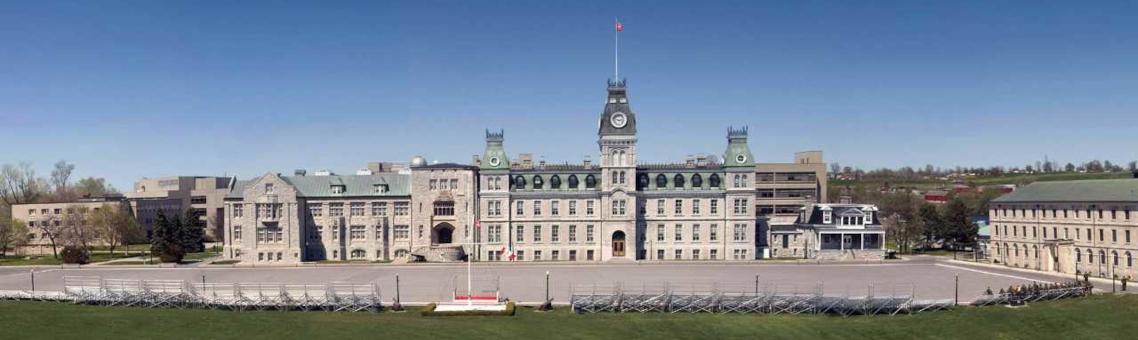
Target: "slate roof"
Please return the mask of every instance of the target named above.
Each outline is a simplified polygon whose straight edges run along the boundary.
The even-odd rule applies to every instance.
[[[436,164],[432,164],[413,167],[413,169],[456,169],[475,170],[479,168],[472,165],[461,164],[455,163],[438,163]]]
[[[808,214],[806,224],[822,225],[824,220],[822,211],[823,207],[830,207],[832,212],[832,217],[836,219],[845,214],[865,214],[861,211],[867,205],[855,204],[822,204],[820,205],[811,205],[812,209]],[[875,219],[868,224],[881,224],[876,213],[873,218]]]
[[[300,197],[344,197],[367,196],[410,196],[411,176],[402,174],[386,174],[362,175],[303,176],[280,176],[283,180],[296,188]],[[236,181],[233,189],[226,198],[241,198],[244,188],[255,180]],[[346,188],[343,194],[334,194],[331,189],[333,185],[342,185]],[[375,185],[387,184],[388,188],[386,192],[381,194],[375,192]]]
[[[1114,179],[1092,180],[1035,182],[1013,192],[994,199],[992,202],[1001,203],[1065,202],[1138,202],[1138,179],[1131,179]]]

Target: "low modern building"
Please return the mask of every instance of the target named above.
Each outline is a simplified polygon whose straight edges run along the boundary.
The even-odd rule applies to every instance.
[[[861,204],[823,203],[804,206],[796,217],[792,230],[780,231],[773,236],[771,247],[778,258],[791,258],[833,260],[871,260],[884,258],[884,248],[885,232],[880,222],[876,206]]]
[[[233,177],[178,176],[176,177],[144,178],[136,182],[133,191],[125,194],[131,208],[148,237],[160,212],[168,216],[183,216],[188,209],[205,223],[207,241],[221,239],[225,216],[223,204],[223,200],[230,191],[234,181]]]
[[[26,223],[29,235],[28,242],[23,246],[16,249],[16,253],[22,255],[52,255],[52,238],[56,238],[57,250],[62,250],[63,242],[58,237],[63,233],[63,229],[72,226],[85,226],[87,214],[91,211],[97,211],[101,209],[122,209],[126,207],[122,195],[111,195],[106,197],[88,198],[81,199],[74,202],[52,203],[18,204],[11,207],[12,217]]]
[[[1134,256],[1138,256],[1138,199],[1138,178],[1125,179],[1037,182],[995,199],[989,203],[991,233],[988,253],[993,262],[1015,267],[1070,274],[1085,273],[1102,277],[1136,277]]]

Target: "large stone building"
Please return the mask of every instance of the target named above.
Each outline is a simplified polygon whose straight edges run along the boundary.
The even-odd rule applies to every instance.
[[[169,216],[182,216],[188,210],[204,222],[206,239],[220,241],[225,212],[222,202],[233,186],[234,177],[182,176],[176,177],[144,178],[136,182],[133,191],[125,194],[137,219],[149,237],[159,212]]]
[[[768,234],[757,227],[774,216],[790,216],[790,224],[803,206],[824,200],[826,174],[820,151],[798,153],[794,163],[756,164],[747,142],[748,128],[728,128],[723,157],[702,157],[672,164],[646,164],[637,162],[637,116],[630,106],[625,82],[609,82],[605,106],[597,120],[598,162],[550,164],[534,161],[528,153],[511,160],[506,151],[504,132],[487,132],[484,153],[474,158],[474,165],[428,164],[420,158],[398,172],[344,176],[322,173],[318,176],[267,174],[252,180],[238,182],[226,198],[224,219],[226,255],[253,263],[334,260],[388,260],[407,257],[430,261],[451,261],[467,255],[482,261],[751,260],[761,258]],[[376,165],[371,171],[392,168]]]
[[[11,217],[26,223],[28,231],[28,243],[16,249],[17,253],[23,255],[53,255],[52,246],[54,239],[57,250],[61,250],[64,244],[62,237],[68,227],[78,226],[82,228],[86,226],[88,213],[102,209],[125,209],[122,195],[113,195],[108,197],[88,198],[81,199],[74,202],[52,203],[15,204],[11,208]]]
[[[989,211],[991,231],[988,254],[996,262],[1015,267],[1070,274],[1081,273],[1104,277],[1136,277],[1134,256],[1138,256],[1138,189],[1138,179],[1125,179],[1037,182],[991,201]]]

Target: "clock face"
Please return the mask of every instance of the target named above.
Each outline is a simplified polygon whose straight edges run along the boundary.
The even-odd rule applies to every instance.
[[[736,160],[739,163],[745,163],[747,158],[745,155],[737,155]]]
[[[489,161],[489,164],[492,166],[498,166],[500,163],[500,159],[497,157],[491,157]]]
[[[610,121],[613,127],[618,128],[623,128],[627,123],[627,115],[622,112],[616,112],[611,116]]]

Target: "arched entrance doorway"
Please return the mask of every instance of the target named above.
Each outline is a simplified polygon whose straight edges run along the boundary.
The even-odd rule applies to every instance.
[[[454,227],[448,223],[443,222],[437,225],[432,228],[432,244],[448,244],[453,243],[453,237]]]
[[[612,236],[612,254],[614,257],[625,256],[625,240],[626,236],[624,232],[619,230],[614,232]]]

